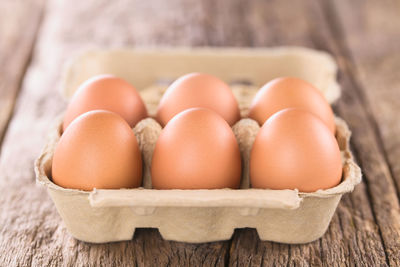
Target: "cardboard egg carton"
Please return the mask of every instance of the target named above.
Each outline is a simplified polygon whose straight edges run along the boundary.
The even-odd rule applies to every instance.
[[[302,193],[295,190],[252,189],[249,180],[249,157],[252,145],[260,128],[256,122],[245,117],[232,127],[239,144],[243,163],[241,189],[185,190],[151,190],[151,160],[154,147],[162,127],[152,118],[143,119],[133,129],[139,143],[143,158],[143,184],[142,188],[112,190],[102,189],[89,192],[59,187],[51,181],[51,164],[55,147],[60,137],[61,121],[60,117],[51,133],[49,140],[35,164],[38,183],[46,186],[51,197],[68,230],[75,238],[88,242],[99,243],[132,239],[136,228],[150,227],[158,228],[163,239],[197,243],[230,239],[235,228],[251,227],[257,229],[260,239],[286,243],[306,243],[320,238],[325,232],[340,200],[342,195],[353,190],[355,185],[361,182],[361,171],[354,161],[349,148],[350,131],[343,120],[336,118],[336,137],[342,154],[343,170],[342,182],[336,187],[311,193]],[[138,89],[148,109],[150,115],[154,115],[158,103],[169,82],[184,74],[191,72],[203,72],[215,75],[230,84],[239,104],[242,116],[246,116],[251,100],[258,89],[271,79],[283,76],[294,76],[307,80],[321,90],[331,104],[340,96],[340,89],[336,81],[337,66],[329,54],[303,48],[283,47],[266,49],[210,49],[116,50],[94,50],[83,54],[71,61],[65,73],[62,92],[68,99],[82,82],[97,74],[110,73],[126,79]]]

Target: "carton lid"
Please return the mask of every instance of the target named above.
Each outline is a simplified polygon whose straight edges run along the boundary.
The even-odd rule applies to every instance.
[[[322,91],[329,103],[332,103],[340,97],[340,87],[336,80],[337,66],[332,56],[327,53],[302,47],[252,48],[195,48],[119,49],[111,50],[97,49],[84,52],[78,55],[68,63],[63,76],[62,93],[67,99],[71,97],[80,84],[92,76],[100,74],[114,74],[126,80],[132,84],[139,90],[164,81],[172,81],[182,75],[192,72],[205,72],[216,76],[228,83],[239,81],[250,81],[256,86],[260,87],[273,78],[285,76],[294,76],[306,80]]]

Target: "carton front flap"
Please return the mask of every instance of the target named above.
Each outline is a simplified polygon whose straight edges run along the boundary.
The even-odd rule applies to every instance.
[[[113,190],[95,189],[89,195],[89,201],[92,207],[98,207],[176,207],[240,207],[273,208],[296,209],[300,206],[301,199],[298,194],[297,190],[278,190],[256,189],[244,189],[238,190],[226,189],[204,190],[164,190],[142,189],[127,189]]]

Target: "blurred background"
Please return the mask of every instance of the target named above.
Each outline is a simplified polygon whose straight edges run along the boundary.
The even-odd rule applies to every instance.
[[[400,101],[400,1],[391,0],[377,1],[321,1],[203,0],[93,1],[29,0],[0,0],[0,254],[0,265],[14,266],[79,265],[127,265],[131,262],[141,265],[202,265],[261,265],[265,264],[332,265],[400,265],[400,212],[399,208],[400,176],[400,125],[399,121]],[[354,192],[343,197],[327,233],[322,239],[306,245],[285,245],[260,241],[254,229],[237,230],[230,241],[196,245],[164,241],[156,230],[138,230],[133,241],[100,245],[89,245],[74,239],[68,235],[54,206],[44,189],[35,185],[33,162],[45,142],[45,137],[54,119],[67,106],[59,91],[64,64],[82,51],[93,48],[202,46],[267,47],[284,45],[303,46],[329,52],[334,56],[339,66],[339,80],[343,90],[341,99],[334,105],[335,113],[345,119],[353,132],[352,148],[364,174],[364,181]]]

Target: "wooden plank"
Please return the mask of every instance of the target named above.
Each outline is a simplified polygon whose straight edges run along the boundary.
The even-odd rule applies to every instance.
[[[400,79],[393,71],[400,66],[400,21],[397,16],[400,5],[399,1],[388,1],[381,3],[358,1],[350,2],[342,1],[333,6],[328,4],[323,7],[332,32],[337,38],[337,55],[348,60],[341,60],[341,68],[350,74],[348,77],[344,76],[343,81],[346,88],[353,88],[346,97],[347,103],[338,104],[338,111],[348,120],[353,122],[354,134],[353,143],[368,185],[368,193],[380,231],[382,237],[388,263],[393,266],[400,266],[400,210],[397,187],[400,181],[400,170],[397,165],[400,153],[400,128],[397,122],[400,109],[399,87]],[[349,13],[356,8],[360,11],[355,14]]]
[[[25,72],[29,61],[40,20],[44,1],[38,0],[28,2],[19,0],[19,1],[6,0],[0,2],[0,93],[0,145],[12,114],[21,83],[22,78]]]

